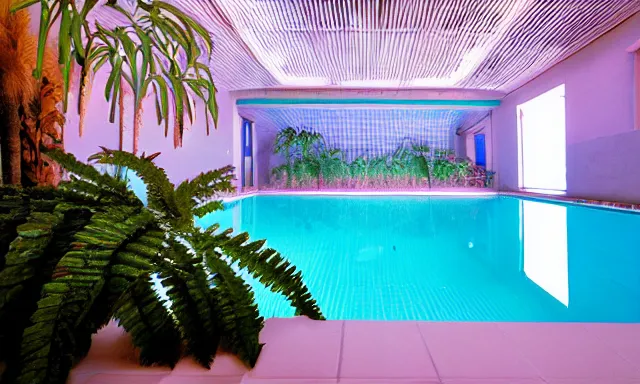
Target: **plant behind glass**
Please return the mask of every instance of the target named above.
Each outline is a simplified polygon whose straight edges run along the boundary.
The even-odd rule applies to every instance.
[[[292,184],[293,168],[293,162],[294,154],[293,150],[296,144],[296,139],[297,133],[295,129],[291,127],[279,131],[276,136],[274,147],[274,153],[283,155],[285,159],[285,164],[272,170],[273,173],[277,175],[281,174],[282,172],[286,173],[286,186],[290,188]]]
[[[89,352],[92,334],[114,318],[131,334],[135,346],[140,347],[140,364],[174,366],[183,354],[192,355],[203,367],[209,367],[219,346],[232,352],[250,366],[254,365],[261,348],[258,335],[263,323],[250,288],[235,270],[245,269],[260,282],[288,299],[298,314],[318,319],[323,317],[302,280],[301,274],[275,251],[264,247],[264,241],[249,242],[247,233],[231,236],[231,229],[219,233],[217,225],[201,231],[193,220],[223,207],[214,194],[232,190],[232,168],[228,167],[205,173],[174,188],[162,169],[153,164],[154,155],[139,157],[126,152],[105,150],[91,157],[97,163],[125,168],[138,174],[147,186],[148,207],[126,188],[126,180],[101,173],[93,167],[79,162],[70,154],[55,151],[48,155],[72,173],[71,181],[63,182],[58,189],[1,189],[0,197],[0,359],[9,362],[3,380],[19,383],[64,383],[72,364]],[[167,290],[168,300],[161,298],[153,288],[155,277]]]

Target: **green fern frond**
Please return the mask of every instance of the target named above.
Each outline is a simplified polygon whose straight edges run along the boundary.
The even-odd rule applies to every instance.
[[[9,305],[19,294],[25,288],[24,283],[42,271],[38,271],[38,263],[43,261],[44,252],[52,238],[54,228],[62,221],[61,215],[56,215],[49,213],[40,213],[36,212],[31,215],[25,223],[17,227],[17,234],[19,235],[11,244],[10,249],[6,256],[5,260],[6,264],[4,269],[0,271],[0,315],[3,314],[3,309],[5,305]]]
[[[259,343],[259,333],[263,326],[263,319],[260,315],[254,299],[254,294],[249,285],[240,277],[236,275],[232,268],[215,253],[205,256],[208,264],[213,274],[212,279],[215,284],[213,290],[216,296],[218,316],[218,321],[223,331],[222,344],[224,348],[235,354],[250,367],[254,367],[263,345]]]
[[[136,208],[116,206],[94,215],[89,225],[75,235],[74,250],[68,252],[60,259],[53,273],[51,282],[44,285],[41,298],[38,302],[38,308],[31,317],[31,325],[24,331],[20,356],[20,364],[21,370],[16,381],[20,383],[46,382],[63,383],[73,360],[75,338],[85,339],[86,335],[77,335],[78,328],[105,284],[105,272],[111,261],[113,254],[143,229],[153,220],[153,216],[145,210],[140,211]]]
[[[196,361],[205,368],[210,368],[218,348],[221,336],[221,330],[218,326],[216,309],[217,305],[209,283],[203,269],[197,267],[198,261],[189,256],[187,249],[179,244],[174,244],[167,252],[166,257],[176,261],[184,268],[189,268],[189,274],[185,275],[178,273],[173,269],[164,268],[160,273],[163,286],[167,288],[167,294],[171,302],[171,309],[177,320],[187,347],[187,353],[193,356]]]
[[[76,334],[86,336],[81,339],[76,339],[76,350],[73,355],[76,359],[84,357],[88,352],[91,345],[91,334],[107,324],[114,314],[116,303],[120,297],[130,287],[132,283],[156,270],[154,263],[150,258],[157,258],[164,247],[164,232],[150,226],[140,232],[136,238],[127,243],[125,247],[114,254],[111,264],[106,274],[106,280],[105,287],[96,299],[82,322],[77,329]]]
[[[229,236],[229,230],[216,234],[208,230],[210,237],[199,244],[201,250],[220,248],[222,253],[238,263],[241,268],[245,268],[257,279],[272,291],[284,295],[296,310],[296,315],[303,315],[313,319],[323,319],[320,309],[303,282],[301,273],[273,249],[262,249],[266,241],[262,240],[246,244],[249,238],[247,233],[242,233],[234,237]]]
[[[111,193],[124,199],[128,199],[131,195],[125,182],[106,175],[101,174],[97,169],[90,165],[85,164],[77,160],[73,154],[64,152],[58,149],[54,149],[46,153],[46,155],[59,164],[65,169],[71,173],[76,175],[83,179],[101,187],[104,192],[102,193]]]
[[[12,189],[0,196],[0,304],[0,342],[15,359],[7,360],[10,368],[3,378],[18,383],[63,383],[73,363],[87,354],[91,345],[91,335],[115,316],[130,333],[141,350],[141,363],[175,365],[181,354],[181,344],[203,366],[209,368],[219,347],[234,353],[249,366],[254,366],[262,347],[258,337],[263,324],[250,287],[234,269],[237,263],[273,291],[283,294],[300,313],[316,319],[322,317],[299,273],[275,251],[263,248],[264,241],[249,243],[246,233],[232,238],[229,230],[215,235],[216,224],[203,232],[195,226],[194,215],[202,215],[224,207],[220,201],[208,200],[217,193],[232,190],[232,168],[227,167],[201,175],[174,190],[164,171],[153,164],[153,156],[140,158],[128,153],[106,150],[91,158],[99,162],[128,168],[142,177],[148,188],[149,208],[145,207],[119,180],[78,162],[74,157],[54,152],[52,156],[69,167],[73,177],[58,188]],[[328,152],[326,171],[329,176],[349,172],[340,168],[338,155]],[[298,161],[303,173],[319,175],[321,164],[308,157]],[[150,276],[157,276],[166,288],[169,301],[160,298],[151,285]],[[23,319],[18,328],[4,325],[21,315]]]
[[[153,289],[151,280],[149,275],[143,275],[135,281],[119,299],[115,304],[115,318],[119,320],[119,324],[125,328],[132,337],[134,345],[140,348],[140,361],[142,365],[151,365],[156,364],[174,367],[181,356],[181,341],[180,334],[170,314],[164,306],[164,302]]]
[[[0,201],[0,270],[5,266],[5,257],[10,245],[18,235],[17,230],[18,226],[27,220],[30,210],[28,202],[20,195],[11,195],[7,194],[1,196]],[[7,191],[15,191],[14,189],[4,188],[0,188],[0,193]]]
[[[180,215],[179,208],[176,203],[174,192],[174,186],[169,180],[165,172],[162,168],[158,167],[149,159],[138,157],[129,152],[109,150],[103,147],[103,151],[92,155],[89,159],[92,161],[96,161],[101,164],[108,164],[122,166],[136,173],[143,181],[147,188],[147,195],[149,207],[164,213],[177,217]]]
[[[142,206],[142,202],[138,198],[131,190],[124,193],[119,192],[115,193],[101,185],[79,178],[72,174],[69,181],[63,181],[58,185],[59,190],[65,193],[65,200],[77,202],[79,204],[87,204],[97,206],[107,206],[115,204],[121,204],[135,206]]]
[[[86,356],[89,352],[92,342],[92,337],[98,330],[107,325],[113,316],[115,304],[119,296],[110,291],[109,285],[110,281],[107,281],[106,288],[101,291],[94,301],[84,318],[76,328],[74,334],[74,349],[73,354],[74,360],[74,364]],[[128,281],[125,286],[117,290],[122,292],[130,285]]]
[[[181,183],[176,190],[176,195],[180,204],[191,205],[194,199],[199,200],[210,198],[221,192],[227,193],[235,191],[235,187],[231,184],[234,178],[234,166],[227,166],[222,168],[204,173],[202,173],[192,180],[187,180]]]
[[[3,347],[0,352],[0,359],[8,358],[13,360],[16,356],[10,356],[11,351],[15,352],[19,347],[22,333],[31,313],[35,310],[34,304],[38,297],[43,281],[49,278],[52,268],[47,265],[49,260],[45,255],[46,250],[52,240],[54,228],[62,222],[63,216],[50,213],[34,213],[29,218],[27,222],[17,227],[18,236],[12,243],[9,251],[6,256],[6,266],[0,270],[0,343]]]
[[[210,213],[224,209],[224,205],[222,201],[217,200],[215,201],[211,201],[193,209],[193,215],[197,217],[201,218]]]
[[[55,265],[70,247],[74,234],[80,230],[89,220],[92,214],[87,208],[60,203],[52,212],[41,212],[33,211],[23,224],[17,226],[16,231],[17,238],[12,242],[9,252],[0,256],[6,262],[5,266],[0,268],[0,335],[5,334],[18,341],[23,329],[16,331],[15,325],[24,327],[30,311],[35,310],[35,302],[39,296],[42,285],[49,280]],[[26,199],[21,202],[31,209],[36,208],[32,200]],[[5,319],[14,326],[6,326]]]

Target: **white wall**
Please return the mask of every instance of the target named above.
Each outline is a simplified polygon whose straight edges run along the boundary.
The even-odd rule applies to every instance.
[[[228,92],[220,91],[216,94],[220,112],[216,130],[211,122],[210,136],[206,135],[203,105],[198,103],[196,121],[184,132],[183,147],[173,148],[173,124],[170,122],[168,138],[164,134],[164,125],[158,126],[156,120],[154,99],[150,96],[143,104],[144,111],[143,124],[139,140],[139,153],[146,152],[146,154],[161,152],[155,163],[165,169],[172,182],[178,183],[187,178],[193,178],[202,172],[218,168],[230,164],[240,164],[234,161],[234,136],[233,132],[235,103]],[[65,149],[81,160],[86,160],[88,156],[98,151],[100,146],[117,150],[119,140],[118,117],[114,125],[108,122],[109,106],[103,94],[108,72],[96,75],[86,117],[84,133],[80,138],[78,130],[78,116],[76,112],[77,90],[73,93],[67,117],[64,134]],[[126,129],[124,150],[132,150],[133,104],[131,97],[127,97],[125,107]]]
[[[623,201],[640,202],[640,173],[634,170],[640,162],[640,131],[635,131],[633,121],[634,100],[633,91],[633,56],[625,50],[640,38],[640,13],[636,15],[583,49],[504,98],[501,105],[493,111],[493,125],[495,140],[495,158],[497,174],[497,185],[504,190],[518,189],[518,159],[516,106],[564,83],[566,92],[567,193],[572,196]]]

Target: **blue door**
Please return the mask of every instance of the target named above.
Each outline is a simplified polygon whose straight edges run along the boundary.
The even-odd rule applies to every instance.
[[[253,187],[253,167],[252,144],[252,122],[246,119],[242,119],[242,157],[241,165],[242,187]]]
[[[475,144],[475,157],[477,166],[486,167],[486,155],[485,138],[485,134],[477,134],[474,136]]]

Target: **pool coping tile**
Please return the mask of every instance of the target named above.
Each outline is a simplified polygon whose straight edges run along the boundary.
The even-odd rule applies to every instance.
[[[265,344],[255,367],[244,376],[243,382],[259,382],[266,379],[295,380],[300,383],[305,380],[319,380],[331,382],[337,381],[344,321],[314,321],[302,316],[293,318],[286,318],[268,319],[260,335],[260,341]]]
[[[472,379],[466,378],[456,378],[454,379],[443,379],[441,384],[547,384],[547,382],[541,378],[476,378]]]
[[[302,317],[285,319],[268,319],[260,337],[265,346],[255,368],[250,372],[232,355],[218,354],[211,370],[202,369],[191,359],[182,359],[175,369],[139,367],[129,337],[113,323],[96,334],[90,353],[71,373],[68,382],[75,384],[94,384],[121,382],[151,384],[205,383],[236,384],[366,384],[640,384],[640,346],[636,342],[640,337],[640,324],[540,323],[472,323],[342,321],[315,321]],[[502,371],[499,363],[507,364]]]
[[[432,357],[441,379],[474,379],[485,378],[509,380],[522,379],[541,379],[540,372],[525,358],[518,351],[515,345],[501,330],[496,323],[486,322],[471,322],[467,323],[453,322],[419,322],[418,326]]]
[[[519,351],[541,372],[543,378],[548,381],[558,379],[599,379],[604,380],[640,378],[640,370],[634,365],[622,357],[586,329],[582,323],[499,323],[498,325],[514,343]]]
[[[635,366],[636,368],[640,369],[640,324],[594,323],[586,323],[582,325],[589,333],[613,350],[624,359]]]
[[[399,380],[403,379],[412,380],[438,380],[438,375],[428,350],[421,338],[420,331],[415,321],[399,322],[348,321],[345,325],[342,356],[339,376],[341,381],[348,379],[390,379]]]

